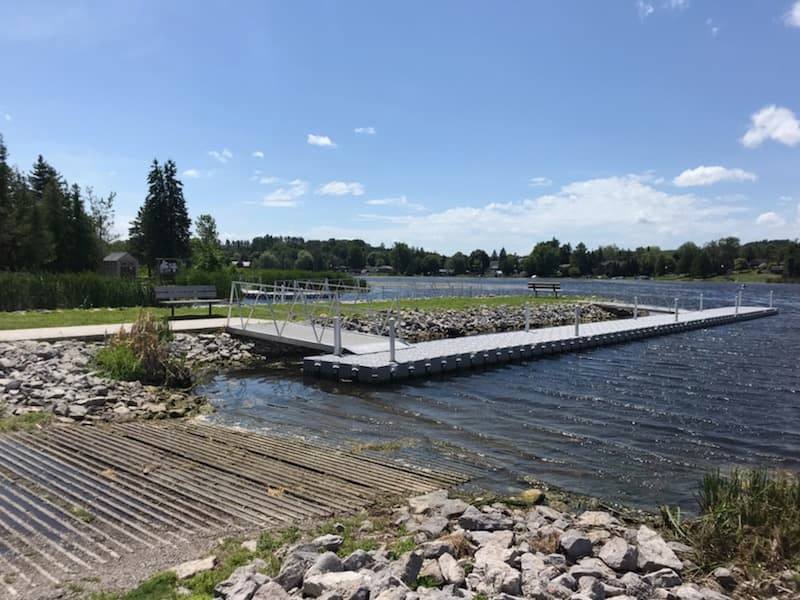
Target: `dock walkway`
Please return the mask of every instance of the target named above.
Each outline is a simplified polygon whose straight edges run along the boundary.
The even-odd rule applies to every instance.
[[[329,355],[312,356],[304,359],[303,369],[305,374],[364,383],[379,383],[529,359],[542,355],[566,352],[689,330],[720,325],[777,314],[775,308],[755,307],[727,307],[698,311],[680,312],[677,316],[660,314],[632,319],[623,319],[581,324],[577,335],[573,325],[462,337],[417,343],[397,350],[394,362],[388,351],[339,356]]]

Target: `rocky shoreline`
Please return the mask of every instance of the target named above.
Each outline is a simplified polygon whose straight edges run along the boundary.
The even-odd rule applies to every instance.
[[[706,576],[699,576],[692,562],[693,549],[683,543],[667,540],[646,524],[631,522],[604,511],[567,512],[539,503],[543,499],[539,490],[529,490],[527,506],[496,502],[482,505],[452,498],[443,490],[416,497],[394,510],[387,526],[388,536],[374,531],[374,523],[366,517],[352,534],[342,524],[334,525],[332,533],[286,545],[265,556],[272,564],[257,556],[261,544],[256,539],[241,544],[256,556],[214,587],[214,597],[226,600],[279,600],[311,598],[330,600],[522,600],[603,600],[610,597],[619,600],[724,600],[729,598],[796,597],[800,589],[797,572],[787,571],[768,581],[754,584],[741,569],[721,566]],[[192,577],[216,567],[216,555],[175,566],[177,596],[191,594]],[[370,550],[368,541],[380,539],[380,546]]]
[[[103,377],[93,370],[92,359],[102,343],[71,340],[53,342],[24,341],[0,344],[0,417],[40,413],[51,414],[60,422],[123,421],[138,418],[172,418],[186,416],[199,408],[206,401],[191,391],[144,385],[137,381],[119,381]],[[226,333],[193,335],[175,334],[170,344],[170,354],[182,357],[198,379],[218,370],[251,366],[263,360],[251,343],[242,341]]]
[[[430,311],[407,309],[401,310],[396,320],[396,332],[400,338],[412,343],[433,340],[490,333],[520,330],[525,328],[525,307],[518,305],[502,305],[492,306],[484,305],[461,309]],[[619,318],[619,314],[615,314],[595,304],[579,303],[530,305],[530,328],[540,328],[570,324],[574,323],[576,306],[581,308],[581,321],[585,323],[602,321]],[[377,333],[388,334],[385,323],[378,324],[374,318],[367,318],[361,315],[343,317],[343,327],[366,333]]]

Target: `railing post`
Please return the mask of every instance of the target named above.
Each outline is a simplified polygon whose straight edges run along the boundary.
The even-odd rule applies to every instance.
[[[675,322],[678,322],[679,317],[678,316],[678,310],[679,300],[676,296],[676,298],[674,298],[674,311],[675,319],[674,317]]]
[[[576,306],[575,309],[575,337],[579,337],[580,315],[580,306]]]
[[[231,283],[230,297],[229,300],[229,307],[226,322],[226,330],[229,326],[231,316],[233,304],[234,294],[234,288],[236,283],[235,281]]]
[[[634,319],[638,319],[638,296],[634,296],[634,304],[633,317]]]
[[[769,308],[773,308],[774,300],[774,291],[772,290],[770,290],[769,295]]]
[[[738,292],[735,296],[734,302],[735,306],[735,315],[738,315],[739,311],[739,296]]]
[[[702,291],[699,296],[699,311],[702,312],[704,308],[703,306],[703,302],[704,298]]]
[[[341,323],[341,317],[337,316],[333,319],[334,323],[334,353],[337,357],[342,355]]]
[[[389,344],[390,362],[396,362],[396,349],[395,345],[396,339],[395,322],[395,318],[391,317],[389,320]]]
[[[742,297],[743,293],[741,289],[740,289],[738,293],[738,304],[740,308],[742,304]]]
[[[527,302],[525,305],[525,331],[528,332],[530,331],[530,306]]]

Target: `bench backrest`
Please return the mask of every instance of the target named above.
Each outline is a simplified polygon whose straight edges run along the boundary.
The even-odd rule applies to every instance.
[[[561,289],[561,284],[557,282],[552,283],[528,282],[528,288],[533,289]]]
[[[172,300],[195,299],[212,299],[217,297],[216,285],[187,285],[183,286],[175,285],[159,286],[154,287],[154,292],[156,300]]]

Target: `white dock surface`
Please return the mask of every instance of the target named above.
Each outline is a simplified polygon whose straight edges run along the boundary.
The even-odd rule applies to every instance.
[[[763,307],[739,307],[738,314],[733,306],[699,311],[680,312],[676,321],[674,314],[660,314],[632,319],[622,319],[580,324],[577,337],[574,324],[547,328],[469,336],[418,343],[402,348],[398,345],[393,362],[388,350],[341,356],[328,355],[309,357],[304,360],[304,369],[306,373],[345,378],[357,377],[360,382],[376,382],[447,370],[455,370],[477,364],[497,363],[557,351],[561,352],[693,329],[718,325],[777,314],[777,310]]]

